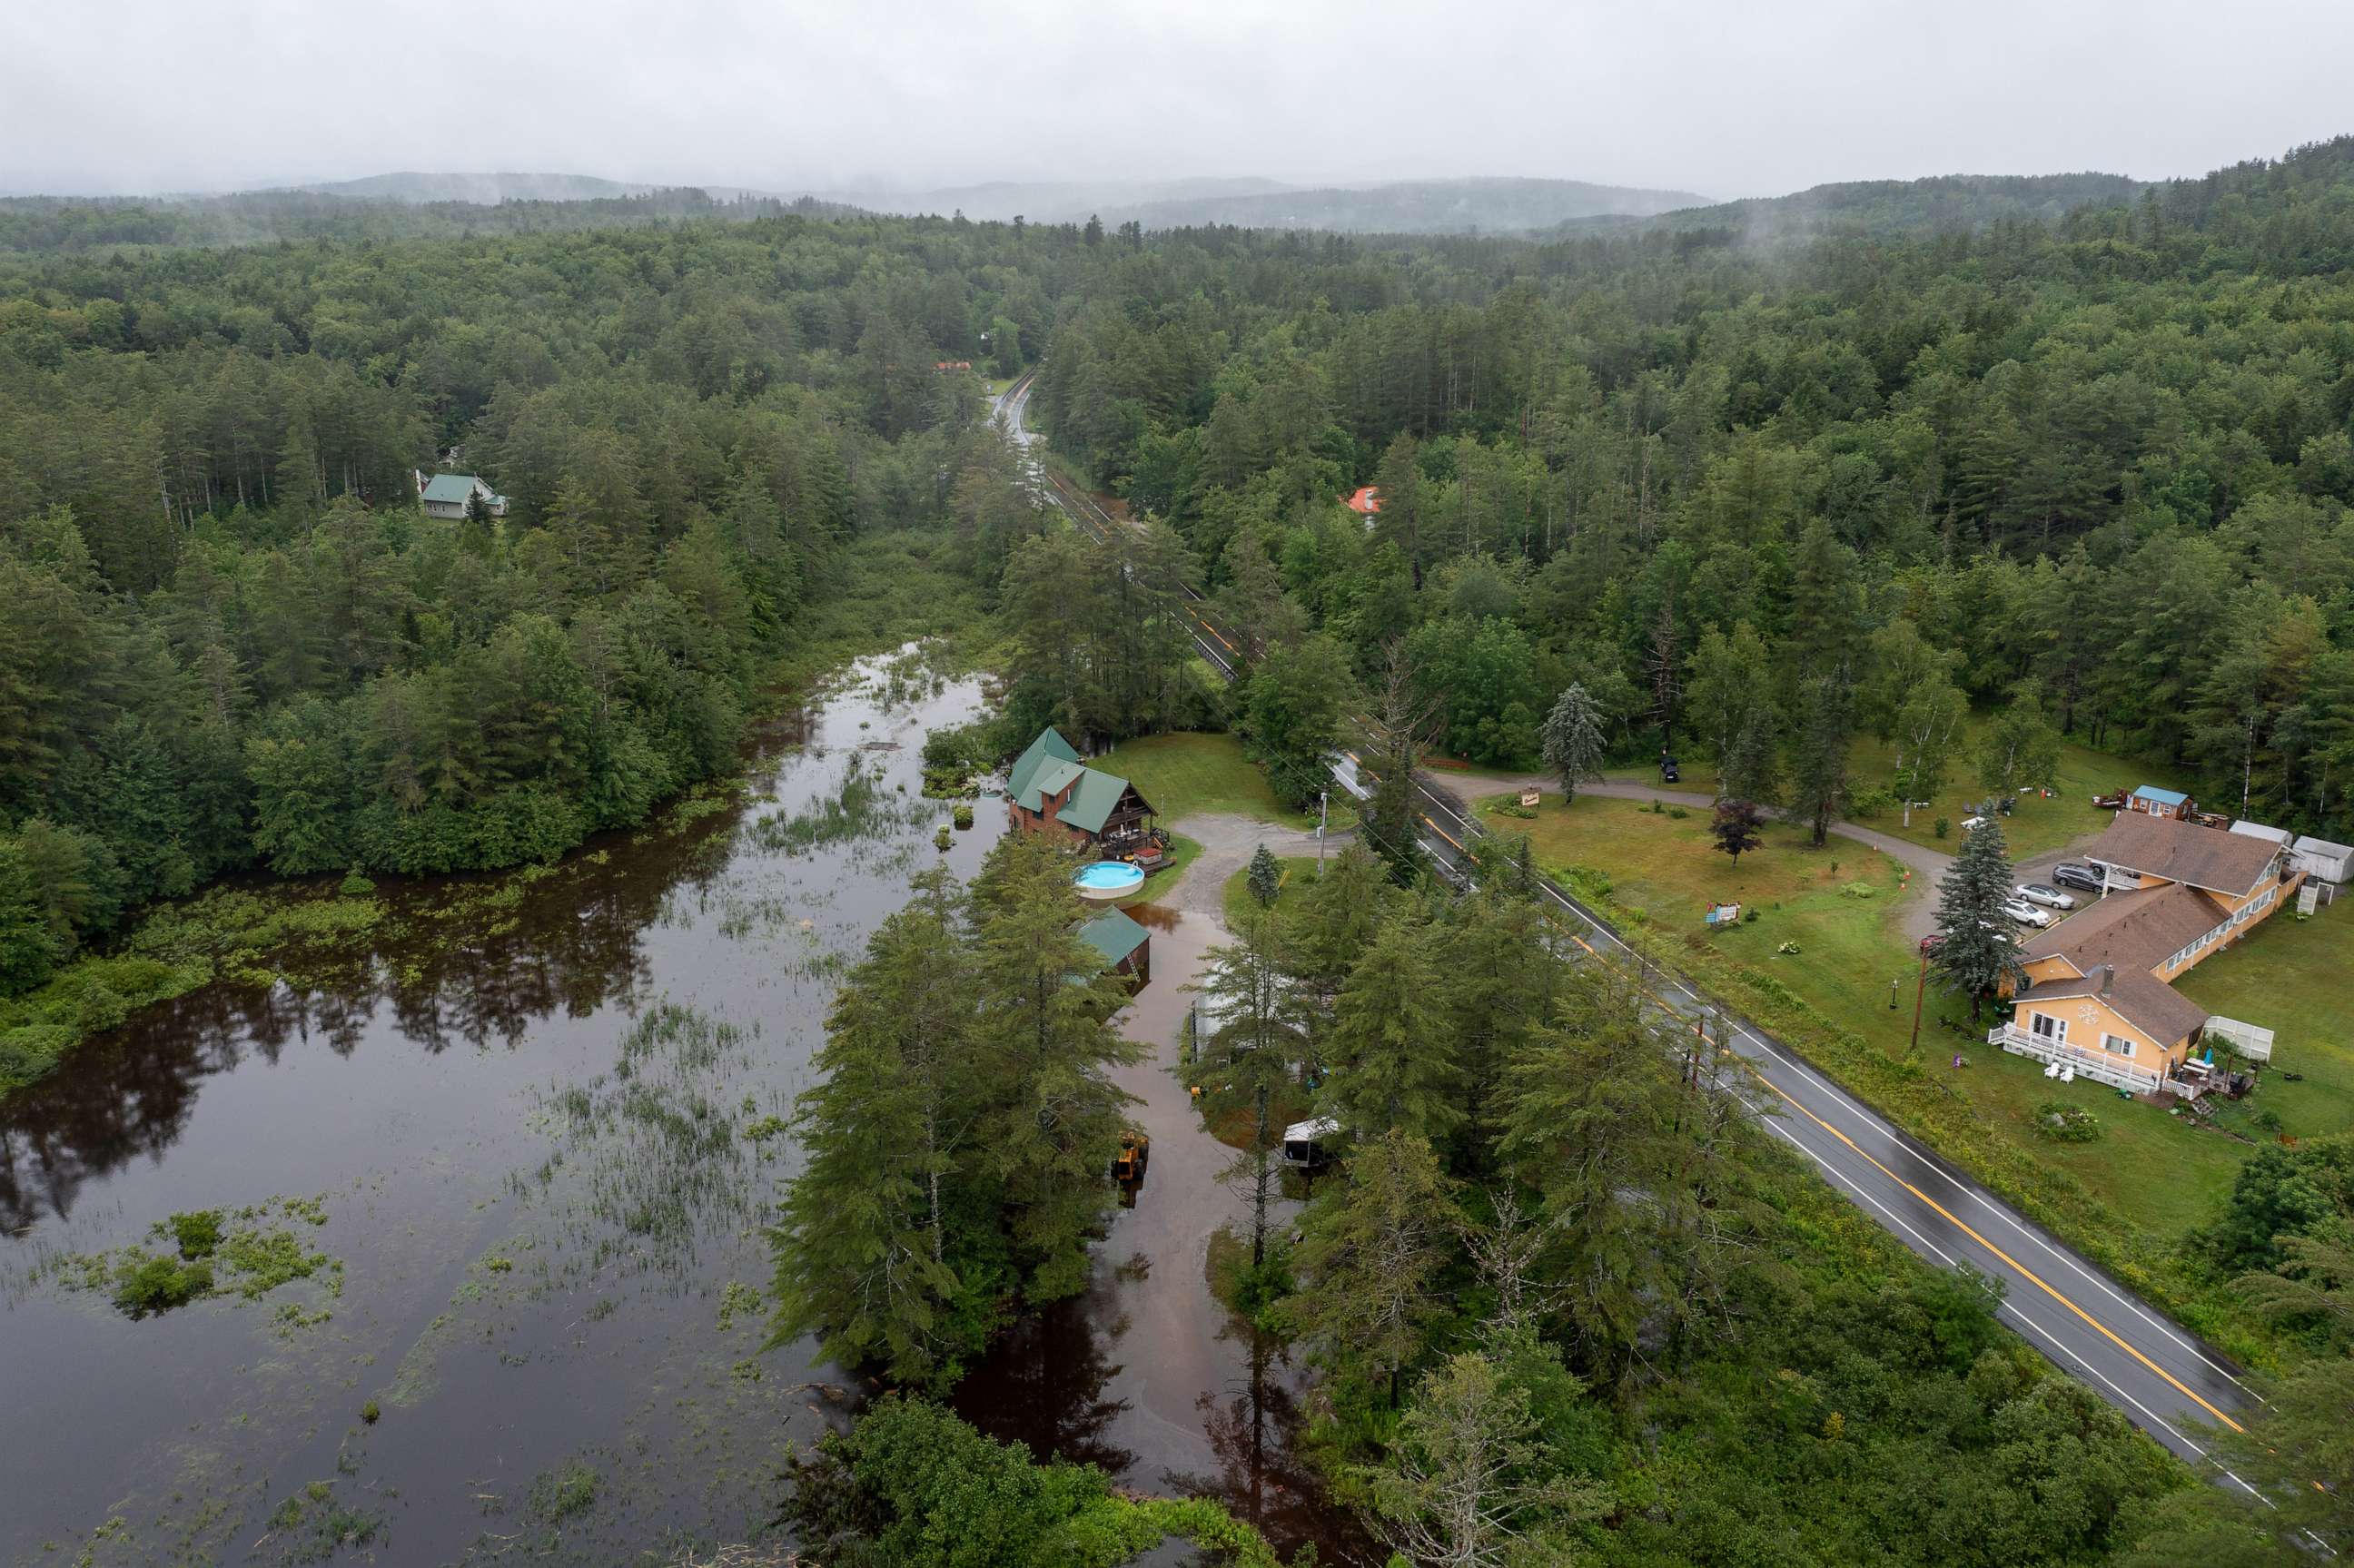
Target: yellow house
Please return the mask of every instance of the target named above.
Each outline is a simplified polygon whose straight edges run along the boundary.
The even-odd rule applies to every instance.
[[[2184,1067],[2209,1022],[2203,1011],[2174,991],[2169,983],[2270,916],[2302,881],[2302,871],[2283,870],[2277,843],[2166,817],[2121,812],[2087,853],[2111,889],[2091,906],[2034,937],[2020,950],[2029,983],[2013,994],[2013,1019],[1988,1034],[2004,1050],[2068,1065],[2094,1079],[2142,1093],[2165,1088],[2193,1095],[2204,1087],[2202,1072]]]

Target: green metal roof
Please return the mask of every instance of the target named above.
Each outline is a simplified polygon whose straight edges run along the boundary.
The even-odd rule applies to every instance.
[[[1090,833],[1101,832],[1106,821],[1129,786],[1125,779],[1084,767],[1069,799],[1057,814],[1057,820]]]
[[[1077,935],[1101,956],[1106,968],[1115,967],[1149,941],[1149,933],[1145,927],[1119,909],[1113,907],[1079,928]]]
[[[421,500],[438,503],[464,504],[479,482],[474,475],[441,473],[433,475],[421,493]]]
[[[1008,793],[1027,809],[1038,810],[1032,789],[1041,765],[1050,759],[1075,764],[1081,762],[1079,755],[1053,726],[1047,726],[1030,745],[1013,766],[1008,778]]]

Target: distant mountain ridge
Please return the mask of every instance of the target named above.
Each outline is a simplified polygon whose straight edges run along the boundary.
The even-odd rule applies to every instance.
[[[483,173],[400,171],[343,181],[302,184],[280,188],[305,193],[371,200],[423,204],[456,202],[489,206],[510,200],[571,201],[610,199],[644,195],[662,186],[645,183],[627,183],[589,175],[557,173]]]
[[[2119,175],[2087,172],[2045,175],[1942,175],[1909,181],[1876,181],[1828,184],[1778,197],[1751,198],[1665,212],[1636,225],[1615,217],[1573,218],[1558,228],[1564,238],[1643,228],[1685,232],[1730,228],[1745,240],[1765,241],[1837,230],[1890,233],[1900,231],[1974,231],[2003,218],[2055,222],[2075,209],[2135,200],[2151,184]]]
[[[1707,205],[1707,198],[1693,192],[1608,185],[1574,180],[1506,177],[1474,177],[1396,182],[1142,202],[1102,211],[1106,224],[1137,220],[1149,229],[1226,225],[1247,228],[1400,233],[1540,231],[1576,219],[1611,215],[1642,217]]]

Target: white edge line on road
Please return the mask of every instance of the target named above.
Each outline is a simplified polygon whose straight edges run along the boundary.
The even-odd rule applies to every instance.
[[[1820,1091],[1861,1125],[1881,1135],[1890,1147],[1970,1199],[2045,1254],[2065,1266],[2260,1404],[2264,1403],[2236,1372],[2214,1361],[2204,1349],[2175,1325],[2116,1287],[2068,1251],[2058,1246],[2004,1205],[1929,1158],[1840,1086],[1824,1079],[1775,1042],[1727,1015],[1734,1033],[1746,1039]],[[1586,916],[1548,883],[1547,891],[1594,931],[1639,964],[1646,961],[1619,938]],[[1468,833],[1482,831],[1426,787],[1416,786],[1425,799]],[[1712,1006],[1679,981],[1676,987],[1696,1005]]]

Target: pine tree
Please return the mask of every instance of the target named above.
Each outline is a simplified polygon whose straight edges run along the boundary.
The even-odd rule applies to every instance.
[[[1976,828],[1967,830],[1956,859],[1941,881],[1936,922],[1938,935],[1930,963],[1946,989],[1969,996],[1974,1021],[1983,1001],[1995,995],[2006,984],[2023,984],[2025,972],[2001,906],[2014,895],[2013,872],[1999,821],[1990,817]]]
[[[1363,1138],[1398,1128],[1425,1139],[1439,1137],[1460,1123],[1464,1115],[1453,1100],[1458,1083],[1449,1022],[1443,1012],[1438,974],[1426,929],[1414,919],[1394,919],[1381,931],[1353,968],[1336,1001],[1330,1047],[1333,1069],[1325,1099],[1346,1130]]]
[[[1141,1048],[1119,1036],[1109,1021],[1126,999],[1122,988],[1101,970],[1098,957],[1076,933],[1082,909],[1070,892],[1068,859],[1045,834],[1013,833],[1001,840],[974,886],[980,1051],[993,1116],[983,1135],[991,1166],[1013,1213],[1013,1241],[1030,1271],[1028,1293],[1034,1300],[1052,1300],[1083,1289],[1087,1275],[1086,1239],[1115,1199],[1106,1178],[1129,1097],[1107,1076],[1109,1068],[1139,1059]]]
[[[1579,1560],[1574,1527],[1606,1512],[1612,1499],[1607,1488],[1566,1471],[1535,1412],[1540,1389],[1544,1407],[1560,1410],[1580,1398],[1584,1385],[1558,1365],[1558,1351],[1525,1330],[1506,1340],[1496,1351],[1460,1351],[1422,1378],[1383,1464],[1352,1471],[1370,1496],[1374,1526],[1401,1561],[1466,1568],[1508,1568]]]
[[[1404,1370],[1422,1352],[1426,1327],[1442,1309],[1434,1286],[1449,1251],[1446,1240],[1458,1217],[1448,1183],[1428,1142],[1394,1128],[1360,1144],[1343,1163],[1341,1180],[1321,1194],[1306,1216],[1296,1266],[1302,1288],[1285,1302],[1286,1315],[1297,1333],[1320,1343],[1330,1365],[1386,1388],[1389,1404],[1396,1406]]]
[[[1562,692],[1542,727],[1542,747],[1544,761],[1562,779],[1564,804],[1573,801],[1578,783],[1601,779],[1600,766],[1606,748],[1598,709],[1581,684],[1574,683]]]
[[[1811,842],[1817,848],[1825,844],[1830,821],[1844,807],[1847,796],[1848,766],[1853,723],[1850,692],[1834,674],[1808,679],[1800,687],[1797,719],[1792,739],[1789,812],[1793,818],[1810,824]]]
[[[937,869],[917,875],[916,900],[884,921],[837,995],[816,1065],[820,1081],[799,1097],[794,1122],[805,1163],[789,1188],[777,1231],[773,1344],[818,1330],[823,1355],[847,1367],[879,1363],[896,1382],[952,1383],[964,1357],[981,1348],[956,1309],[970,1285],[985,1296],[998,1283],[977,1266],[970,1282],[960,1274],[955,1254],[991,1250],[970,1230],[951,1239],[951,1186],[978,1161],[966,1134],[980,1112],[971,960],[948,874]]]
[[[1251,895],[1263,909],[1272,906],[1280,891],[1281,874],[1279,864],[1262,842],[1257,847],[1247,869],[1246,885]]]
[[[1251,1208],[1252,1265],[1263,1264],[1279,1171],[1276,1160],[1279,1139],[1270,1113],[1276,1092],[1298,1074],[1306,1051],[1306,1033],[1297,993],[1286,975],[1280,947],[1282,927],[1264,907],[1246,915],[1235,942],[1211,949],[1201,990],[1209,997],[1215,1025],[1199,1045],[1212,1060],[1223,1062],[1221,1078],[1243,1095],[1251,1115],[1248,1139],[1219,1178],[1243,1192]]]

